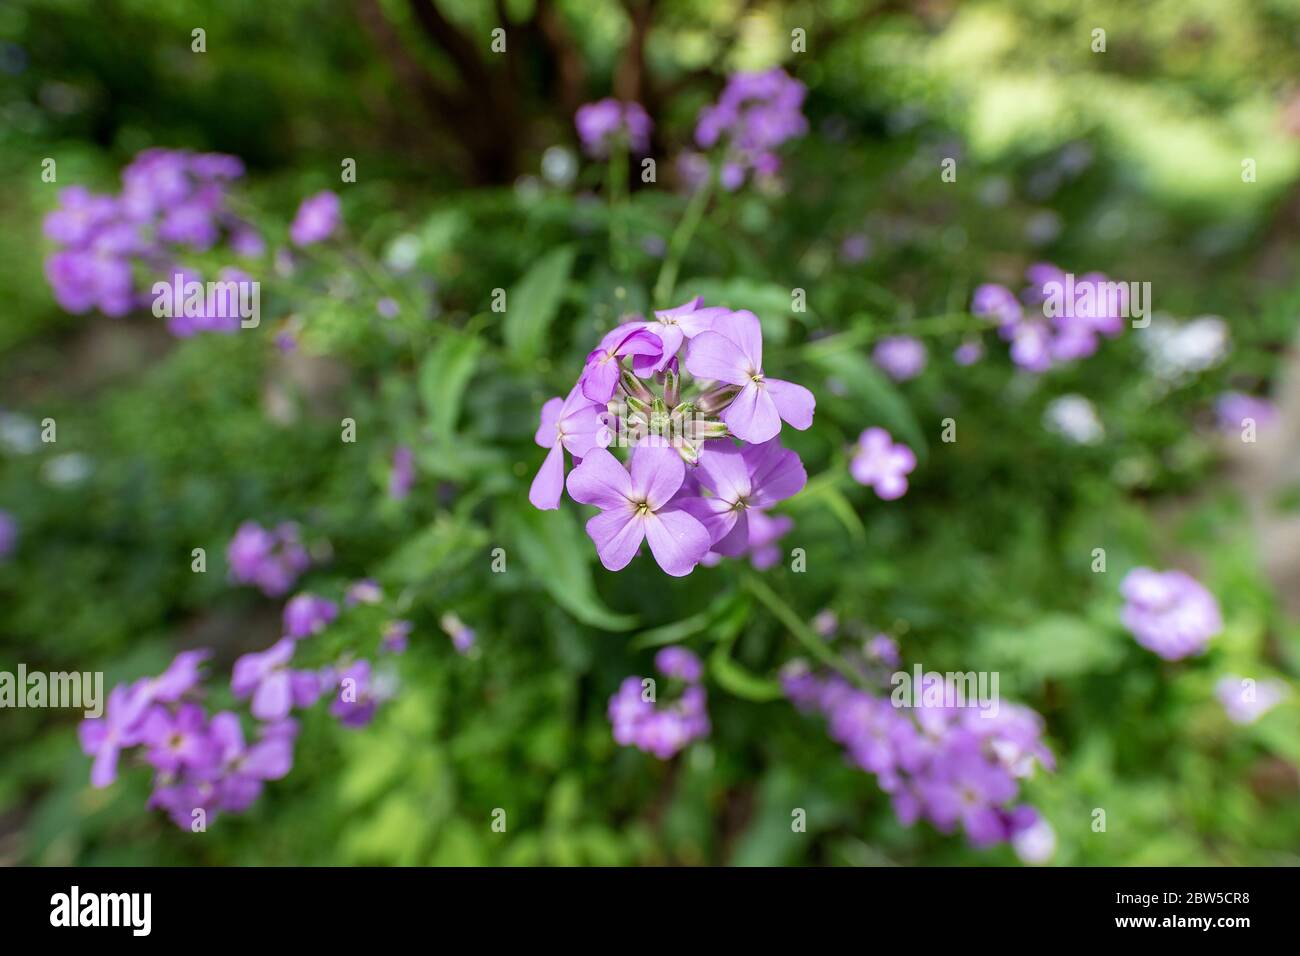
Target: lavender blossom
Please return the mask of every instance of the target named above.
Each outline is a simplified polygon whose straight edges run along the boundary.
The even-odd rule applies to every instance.
[[[248,521],[240,526],[226,549],[231,579],[239,583],[254,584],[270,597],[280,597],[291,588],[297,579],[310,566],[310,559],[301,542],[297,526],[291,523],[282,524],[272,531],[263,528],[254,522]]]
[[[906,381],[919,376],[926,366],[928,355],[924,344],[918,339],[908,336],[893,336],[882,339],[873,350],[873,361],[894,380],[900,382]]]
[[[872,427],[861,433],[850,468],[850,472],[854,480],[873,489],[879,497],[885,500],[894,500],[904,495],[908,487],[907,475],[915,469],[916,461],[915,454],[906,445],[894,443],[888,431],[878,427]]]
[[[339,198],[335,193],[327,190],[315,194],[303,200],[290,227],[290,238],[294,245],[302,247],[318,243],[327,239],[336,231],[341,221],[341,206]]]
[[[338,603],[307,592],[295,596],[286,603],[283,614],[283,622],[284,632],[287,636],[298,639],[321,633],[338,615]]]
[[[1159,572],[1146,568],[1137,568],[1130,572],[1121,583],[1121,592],[1127,602],[1121,613],[1122,624],[1133,633],[1139,644],[1168,660],[1177,660],[1202,652],[1213,637],[1222,631],[1223,625],[1220,609],[1213,595],[1191,576],[1179,570]]]
[[[580,106],[575,115],[575,125],[584,150],[590,157],[603,158],[609,155],[613,143],[621,139],[634,154],[642,155],[649,151],[651,131],[654,125],[643,107],[637,102],[620,102],[612,97]]]

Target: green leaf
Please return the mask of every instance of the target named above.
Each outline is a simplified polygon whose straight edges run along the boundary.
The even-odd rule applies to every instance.
[[[382,580],[404,585],[420,582],[463,566],[486,542],[488,533],[482,528],[446,518],[441,518],[412,536],[379,567],[378,577]]]
[[[718,645],[710,656],[710,670],[713,677],[722,688],[737,697],[755,702],[769,702],[780,698],[784,695],[780,684],[776,681],[758,676],[736,661],[730,655],[732,640]]]
[[[457,333],[446,336],[429,354],[421,364],[418,377],[418,390],[435,437],[443,442],[454,433],[465,389],[472,377],[484,344],[480,339]]]
[[[641,632],[631,641],[631,646],[636,649],[643,649],[678,643],[709,628],[732,611],[740,599],[735,592],[727,592],[721,595],[704,610],[674,622]]]
[[[1112,671],[1124,658],[1125,645],[1115,629],[1099,628],[1082,619],[1064,614],[1050,614],[1027,626],[990,629],[980,634],[978,650],[984,657],[986,667],[1005,670],[1022,679],[1030,681]]]
[[[512,353],[521,358],[532,358],[537,356],[547,332],[556,315],[573,265],[575,254],[573,246],[560,246],[536,261],[508,295],[503,332],[506,344]]]
[[[589,562],[593,546],[580,529],[571,512],[565,509],[542,511],[526,506],[506,515],[507,532],[529,569],[557,603],[582,623],[612,631],[625,631],[635,626],[635,617],[613,612],[602,602],[595,589],[591,576]]]
[[[862,406],[862,418],[864,425],[879,424],[891,432],[894,438],[902,441],[912,448],[919,460],[924,460],[928,452],[928,446],[922,430],[905,398],[876,366],[860,354],[846,350],[817,356],[814,361],[826,374],[839,380]]]
[[[697,295],[703,296],[707,306],[723,306],[735,310],[749,310],[759,317],[765,340],[776,346],[788,340],[790,320],[793,314],[790,288],[741,277],[733,278],[699,277],[678,282],[675,305]],[[800,313],[804,318],[809,313]]]

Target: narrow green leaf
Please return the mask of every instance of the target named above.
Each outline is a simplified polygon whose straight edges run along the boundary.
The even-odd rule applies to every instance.
[[[560,246],[537,260],[508,294],[503,332],[506,344],[512,353],[521,358],[532,358],[538,355],[547,332],[555,317],[573,266],[575,252],[572,246]]]
[[[769,702],[780,698],[784,695],[780,684],[776,681],[758,676],[732,658],[731,653],[734,642],[734,638],[717,645],[710,657],[710,670],[713,677],[722,688],[737,697],[756,702]]]
[[[465,389],[473,375],[484,344],[479,338],[461,334],[449,334],[430,352],[421,365],[418,377],[418,389],[434,435],[440,441],[446,440],[454,433]]]
[[[636,626],[636,617],[613,612],[602,602],[595,589],[590,573],[589,558],[592,548],[571,512],[566,509],[543,511],[524,505],[507,515],[507,532],[527,567],[557,603],[582,623],[612,631],[624,631]]]
[[[905,398],[881,371],[863,355],[850,351],[840,351],[816,356],[814,361],[827,375],[835,377],[848,389],[854,399],[861,404],[863,425],[878,424],[889,430],[895,439],[902,441],[912,448],[920,461],[928,454],[928,446],[922,430]]]

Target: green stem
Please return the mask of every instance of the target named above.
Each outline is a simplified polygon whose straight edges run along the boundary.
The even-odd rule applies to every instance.
[[[982,332],[994,327],[995,323],[987,319],[972,316],[967,313],[955,313],[915,320],[893,328],[858,326],[847,331],[807,343],[800,350],[800,359],[812,360],[869,343],[875,339],[891,335],[911,335],[915,336],[940,335],[952,332]]]
[[[818,636],[797,613],[760,578],[747,570],[744,574],[744,585],[791,633],[819,662],[835,670],[863,689],[872,689],[863,676],[851,667],[828,647],[825,641]]]
[[[711,164],[707,179],[692,196],[683,215],[670,240],[666,256],[654,288],[652,307],[669,308],[681,262],[701,221],[714,187],[718,174],[716,161]]]
[[[620,274],[625,273],[627,268],[627,223],[625,206],[628,192],[628,152],[625,141],[620,136],[618,144],[611,148],[607,176],[607,187],[610,209],[610,257],[616,271]]]

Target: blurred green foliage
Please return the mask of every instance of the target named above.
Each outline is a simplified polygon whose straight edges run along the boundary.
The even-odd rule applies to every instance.
[[[341,731],[323,712],[306,716],[295,769],[248,813],[191,836],[143,809],[149,781],[140,769],[96,792],[67,712],[0,713],[0,861],[42,863],[411,864],[1001,864],[1015,861],[1007,847],[978,853],[924,825],[903,829],[871,778],[847,765],[821,725],[771,697],[771,677],[799,646],[743,585],[748,570],[722,567],[670,581],[643,559],[618,576],[600,569],[573,505],[539,514],[525,496],[541,454],[531,440],[542,401],[567,390],[592,342],[622,314],[650,307],[659,254],[685,204],[670,188],[670,160],[727,70],[781,62],[808,84],[812,134],[789,150],[781,190],[720,196],[695,237],[677,292],[761,314],[772,374],[804,382],[819,396],[816,427],[788,437],[813,481],[789,506],[808,573],[777,565],[762,580],[805,620],[821,609],[900,638],[905,659],[940,669],[1001,671],[1003,694],[1041,711],[1060,767],[1027,790],[1059,835],[1058,864],[1294,864],[1300,841],[1300,726],[1295,699],[1247,728],[1229,724],[1212,693],[1220,675],[1300,673],[1300,634],[1262,564],[1252,512],[1205,423],[1215,394],[1273,384],[1294,338],[1299,305],[1295,72],[1300,6],[1290,2],[1063,3],[662,3],[646,42],[647,82],[656,81],[660,179],[613,214],[600,199],[602,168],[583,165],[572,189],[539,177],[542,150],[576,145],[551,58],[521,52],[516,168],[504,185],[473,185],[474,145],[428,116],[396,60],[360,25],[364,8],[380,11],[419,69],[454,86],[457,62],[425,42],[405,3],[22,0],[0,8],[5,84],[0,90],[2,411],[58,423],[58,444],[0,456],[0,502],[23,526],[20,552],[0,569],[0,668],[104,669],[109,684],[160,670],[178,647],[214,646],[214,673],[278,637],[279,605],[227,582],[223,548],[241,520],[298,520],[323,562],[304,583],[332,594],[354,578],[378,576],[417,625],[397,696],[366,731]],[[341,188],[349,233],[369,262],[401,263],[402,321],[381,320],[357,259],[339,264],[323,295],[267,284],[259,333],[172,341],[149,315],[117,320],[61,314],[41,277],[40,218],[56,201],[38,163],[57,157],[60,181],[111,189],[121,164],[145,145],[224,150],[248,161],[247,204],[276,243],[299,198],[336,182],[339,156],[358,158],[358,183]],[[1228,362],[1167,391],[1155,391],[1132,333],[1035,384],[1017,374],[992,335],[986,361],[963,370],[948,358],[973,322],[964,312],[978,282],[1007,281],[1037,259],[1152,282],[1161,313],[1224,316],[1234,342]],[[654,646],[681,641],[707,656],[713,736],[667,764],[612,743],[604,705],[624,675],[648,672]],[[1118,625],[1118,580],[1138,563],[1191,568],[1221,600],[1228,628],[1204,658],[1171,665],[1140,649]],[[585,99],[607,94],[632,30],[620,3],[554,5],[585,70]],[[921,461],[906,499],[890,504],[843,479],[848,445],[872,423],[914,446]],[[881,335],[921,331],[932,349],[925,375],[896,387],[866,357]],[[1091,399],[1107,432],[1101,445],[1074,446],[1042,427],[1047,402],[1069,392]],[[405,503],[386,499],[388,459],[398,442],[415,447],[420,480]],[[478,630],[481,654],[458,657],[436,623],[451,608]],[[485,38],[496,18],[486,3],[441,4],[466,35]],[[364,617],[329,632],[337,646],[374,646],[378,622]],[[632,243],[621,275],[609,258],[610,215],[622,216]],[[865,262],[845,262],[839,244],[859,233],[871,243]],[[299,330],[300,352],[283,356],[269,343],[285,327]],[[71,453],[87,473],[71,484],[51,478]],[[809,30],[809,53],[788,53],[793,27]],[[338,442],[342,416],[358,421],[356,445]],[[957,184],[940,182],[939,161],[959,158]],[[807,810],[808,834],[791,832],[791,807]],[[190,54],[190,30],[202,26],[209,52]],[[513,303],[504,318],[489,307],[497,287]],[[210,556],[206,575],[189,571],[194,547]],[[495,547],[506,549],[508,573],[489,573]],[[1257,160],[1258,182],[1242,183],[1240,162]],[[1094,807],[1107,810],[1108,832],[1091,831]],[[938,439],[947,417],[958,421],[955,444]],[[1106,573],[1090,569],[1094,547],[1107,549]],[[1090,50],[1094,28],[1107,30],[1106,53]],[[807,290],[807,312],[792,311],[793,288]],[[507,812],[507,833],[489,827],[496,808]],[[523,23],[534,4],[504,4]]]

